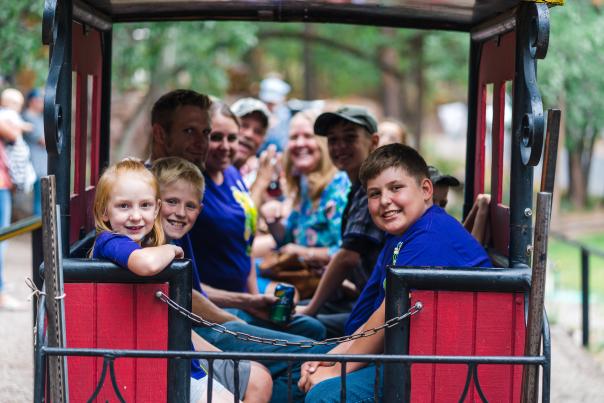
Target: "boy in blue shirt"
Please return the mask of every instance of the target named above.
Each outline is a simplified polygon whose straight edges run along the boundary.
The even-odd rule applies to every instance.
[[[433,204],[433,185],[429,178],[428,168],[423,158],[413,148],[399,144],[391,144],[379,148],[363,163],[359,175],[361,183],[367,192],[369,212],[376,225],[389,234],[375,267],[352,312],[346,327],[346,334],[356,334],[385,323],[384,283],[387,265],[415,266],[491,267],[491,263],[485,251],[457,220],[450,216],[441,208]],[[308,392],[306,402],[324,402],[339,401],[341,365],[324,362],[307,362],[302,365],[299,386],[301,390]],[[354,401],[372,398],[375,375],[375,368],[364,363],[348,363],[347,367],[347,398]],[[379,332],[372,336],[337,345],[329,354],[379,354],[383,352],[384,332]]]

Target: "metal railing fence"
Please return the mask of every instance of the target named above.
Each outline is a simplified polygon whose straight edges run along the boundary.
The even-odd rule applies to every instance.
[[[596,256],[604,259],[604,250],[599,249],[592,246],[588,245],[583,242],[571,239],[562,233],[551,231],[550,233],[551,237],[565,244],[578,248],[580,255],[581,289],[581,302],[582,344],[585,348],[589,346],[590,326],[589,316],[590,312],[589,304],[590,298],[590,256]]]

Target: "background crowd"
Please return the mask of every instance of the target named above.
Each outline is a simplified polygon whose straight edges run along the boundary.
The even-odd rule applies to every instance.
[[[31,89],[25,98],[19,90],[12,88],[7,88],[1,92],[0,97],[0,228],[8,226],[11,222],[11,215],[14,195],[18,193],[31,195],[33,202],[31,210],[34,215],[41,215],[40,178],[46,174],[47,165],[43,121],[43,95],[38,89]],[[3,279],[4,243],[0,241],[0,309],[19,309],[23,306],[7,293]]]

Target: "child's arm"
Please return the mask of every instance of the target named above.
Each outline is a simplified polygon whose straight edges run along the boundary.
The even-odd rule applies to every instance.
[[[341,370],[341,363],[317,362],[305,362],[301,368],[301,377],[298,383],[300,389],[307,392],[315,385],[327,379],[340,376]],[[327,353],[329,354],[378,354],[383,351],[384,337],[384,331],[382,330],[372,336],[361,338],[348,342],[339,344]],[[380,306],[370,317],[354,334],[360,333],[366,330],[371,329],[381,325],[385,322],[385,304],[384,300]],[[349,373],[362,368],[368,363],[349,362],[346,366],[346,372]]]
[[[151,276],[157,274],[167,267],[175,258],[184,258],[184,253],[182,249],[175,245],[167,244],[154,247],[147,247],[135,250],[129,256],[127,265],[129,270],[138,275],[143,276]]]

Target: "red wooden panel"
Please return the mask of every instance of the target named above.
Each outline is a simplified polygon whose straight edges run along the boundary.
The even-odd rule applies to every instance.
[[[96,284],[65,284],[64,288],[66,296],[65,301],[66,335],[66,345],[70,348],[88,348],[96,346],[96,308],[94,303],[96,294]],[[96,371],[96,359],[88,357],[71,357],[67,359],[68,367],[69,399],[73,402],[84,402],[91,396],[99,376]]]
[[[515,58],[515,47],[516,37],[515,32],[510,32],[496,39],[485,42],[482,46],[478,82],[476,135],[474,185],[474,200],[479,193],[484,193],[485,173],[485,155],[486,127],[486,84],[493,84],[493,109],[491,138],[492,142],[491,192],[492,200],[490,208],[492,245],[496,251],[502,255],[507,256],[509,249],[509,216],[506,211],[507,207],[501,205],[503,184],[504,125],[505,117],[505,90],[506,82],[514,80]]]
[[[434,325],[436,322],[435,318],[437,310],[438,302],[437,293],[430,291],[413,291],[411,299],[411,306],[417,301],[422,301],[424,307],[420,314],[411,317],[411,328],[414,334],[421,334],[425,337],[411,337],[409,341],[409,353],[413,355],[432,355],[436,354],[436,347],[434,333],[436,329]],[[411,388],[411,400],[414,402],[434,402],[434,386],[435,366],[431,364],[414,364],[411,368],[412,379]]]
[[[137,289],[136,310],[137,323],[136,342],[137,348],[143,350],[168,350],[168,330],[166,319],[168,315],[167,305],[155,298],[148,298],[155,295],[156,291],[160,290],[169,295],[167,284],[140,284]],[[167,360],[149,359],[137,359],[136,372],[136,394],[138,402],[166,402],[166,396],[157,391],[167,391]]]
[[[168,308],[155,297],[156,290],[168,291],[168,286],[164,284],[66,284],[66,321],[67,343],[68,347],[166,350],[168,345]],[[165,402],[167,389],[167,360],[133,359],[125,359],[121,358],[114,361],[117,382],[121,394],[128,402]],[[103,362],[102,358],[74,358],[69,359],[68,367],[70,395],[71,401],[86,401],[91,395],[100,377]],[[98,402],[117,401],[109,377],[97,398]]]
[[[413,303],[418,300],[424,302],[424,308],[419,314],[412,317],[410,323],[409,353],[413,355],[445,355],[510,356],[523,354],[525,326],[524,321],[524,296],[520,293],[491,293],[414,291],[411,298]],[[457,364],[443,365],[423,364],[412,366],[411,395],[411,402],[457,402],[462,393],[467,373],[467,366]],[[502,402],[519,402],[522,371],[522,366],[480,365],[478,371],[481,387],[489,401]],[[471,402],[480,401],[475,386],[472,382],[466,401]]]
[[[436,318],[436,355],[474,355],[474,341],[473,320],[475,312],[475,293],[446,292],[438,292],[439,303]],[[456,364],[436,365],[435,388],[435,402],[450,402],[457,401],[461,395],[466,378],[467,366]]]
[[[74,130],[75,140],[73,145],[74,151],[74,161],[72,161],[74,172],[73,191],[70,202],[70,244],[79,239],[81,228],[87,233],[94,228],[90,206],[94,189],[88,190],[88,185],[95,186],[98,176],[98,159],[100,135],[100,123],[102,60],[101,36],[99,32],[89,27],[84,28],[80,23],[72,22],[72,70],[77,73],[74,104],[75,122]],[[91,165],[90,184],[86,184],[86,165],[88,161]],[[92,94],[88,93],[88,76],[92,77]],[[90,118],[88,114],[88,99],[91,99]],[[89,117],[91,122],[90,133],[88,132],[88,123]],[[89,134],[91,138],[91,144],[87,144]],[[90,155],[87,154],[90,147]]]

